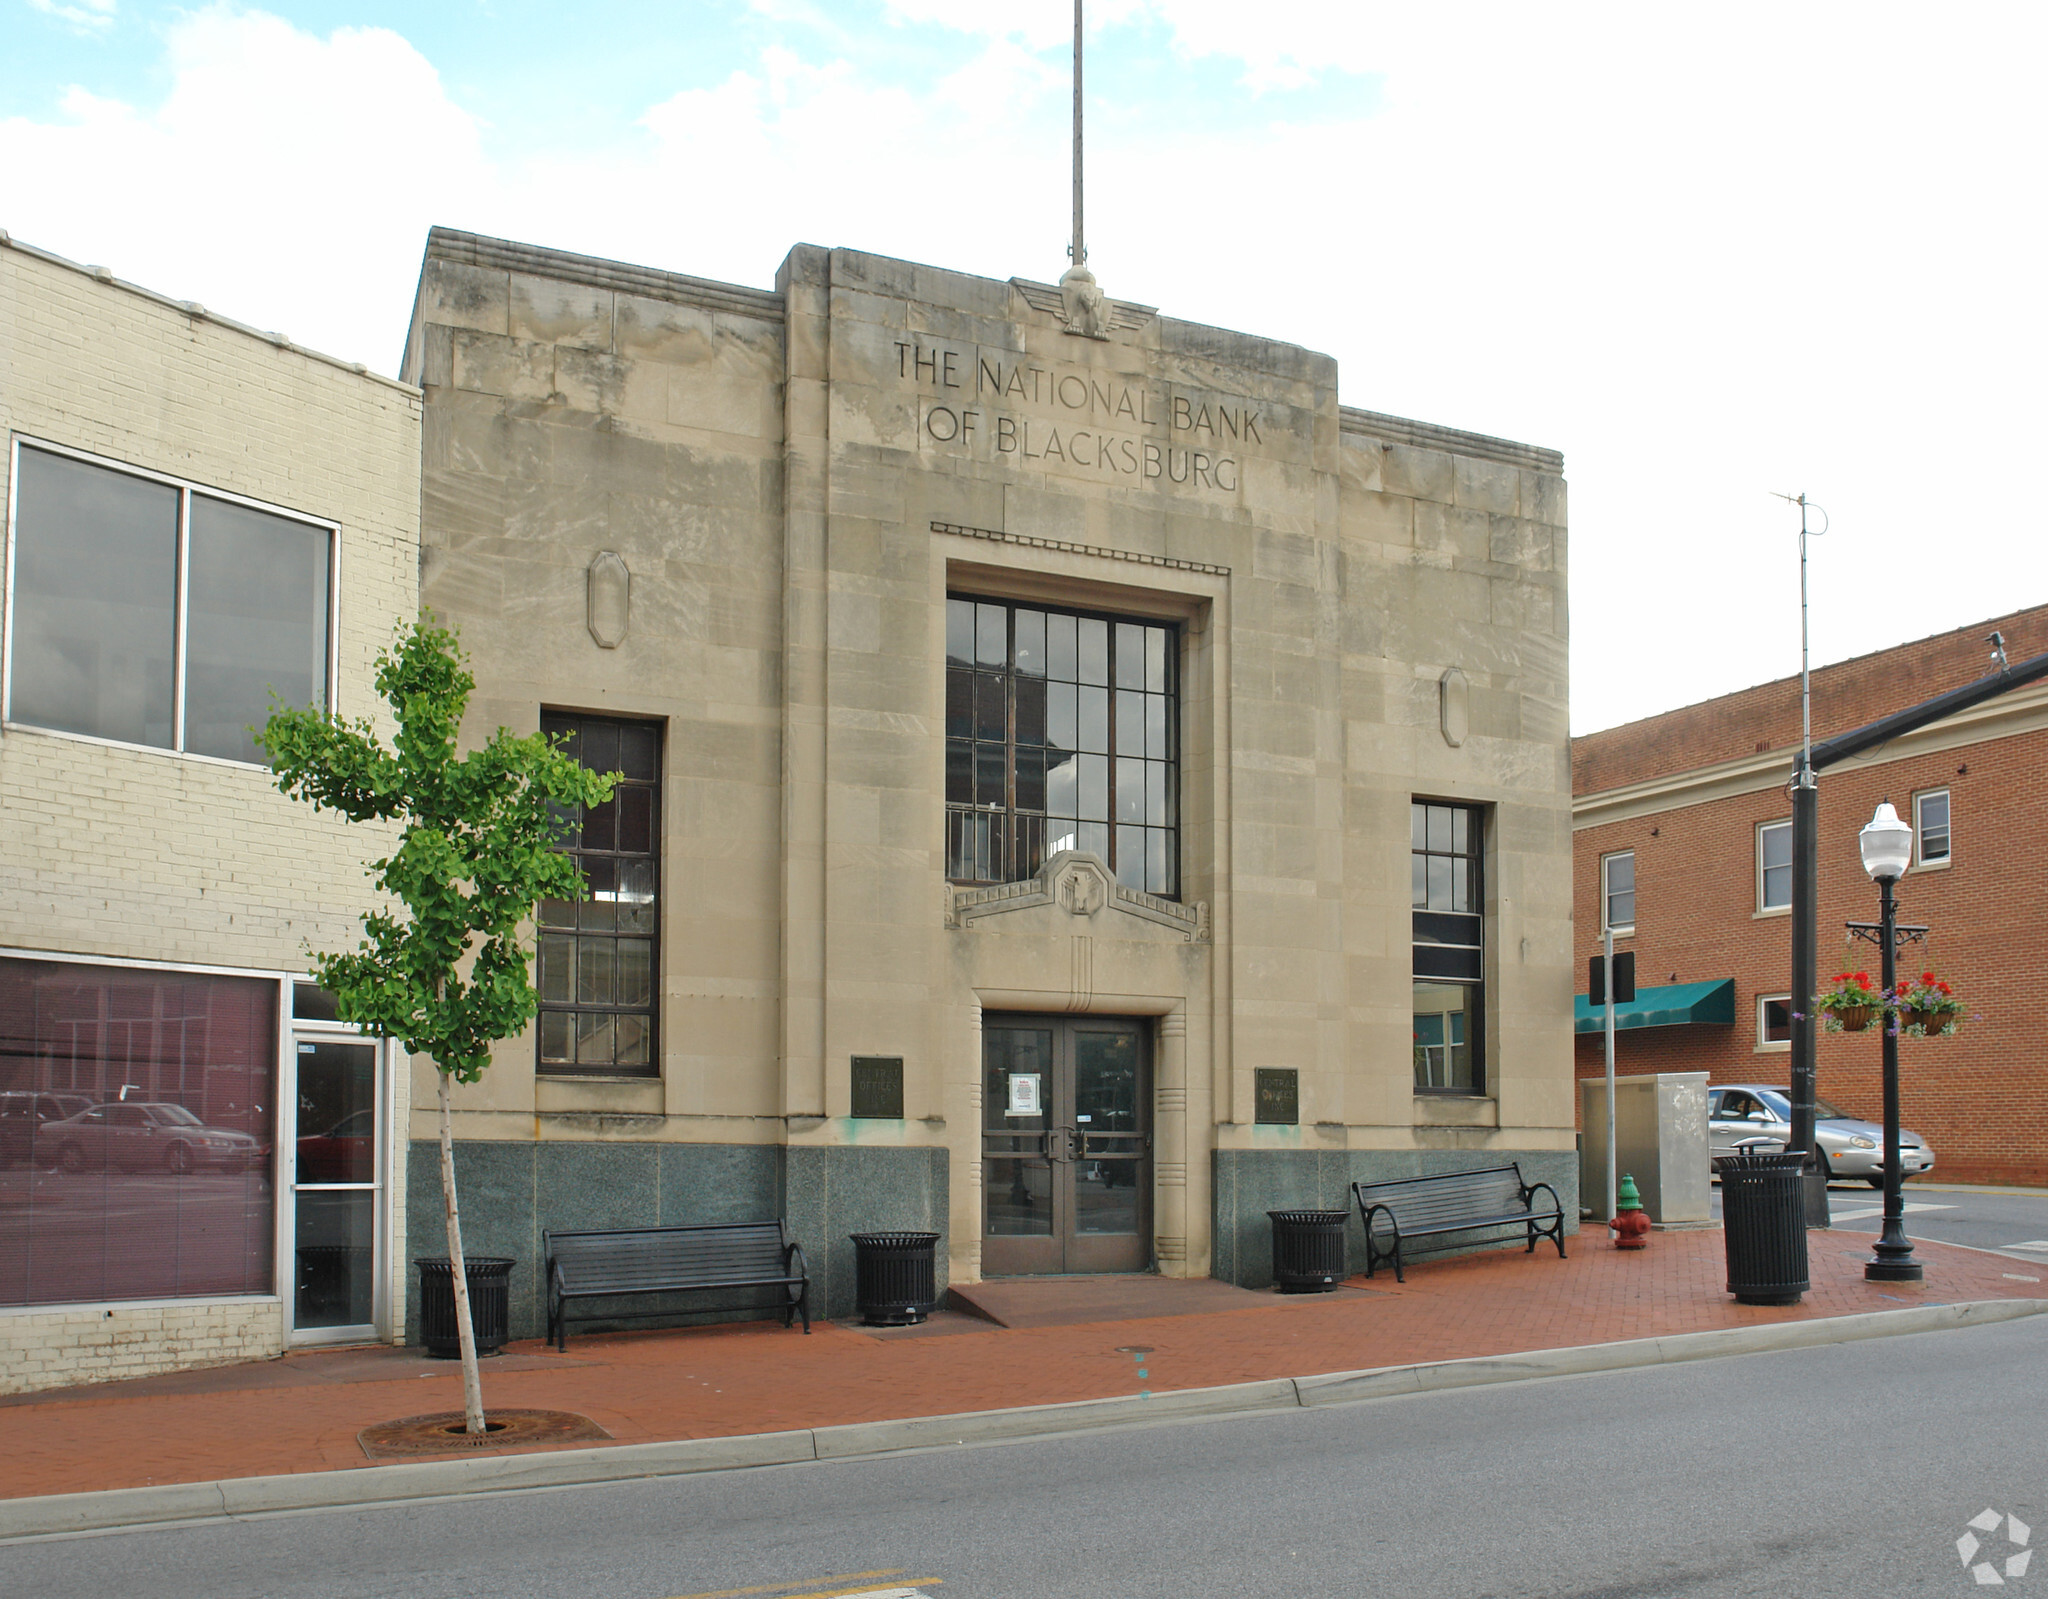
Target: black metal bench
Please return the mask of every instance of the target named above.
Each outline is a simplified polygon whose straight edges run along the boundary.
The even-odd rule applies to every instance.
[[[801,1247],[789,1238],[783,1220],[749,1223],[543,1232],[548,1337],[563,1352],[574,1301],[743,1288],[782,1289],[784,1327],[800,1314],[809,1334],[808,1276]],[[633,1312],[605,1311],[574,1317],[582,1321],[641,1319],[711,1310],[759,1307],[733,1304]]]
[[[1366,1275],[1371,1278],[1379,1264],[1392,1261],[1399,1281],[1404,1281],[1404,1250],[1411,1241],[1502,1227],[1525,1228],[1528,1252],[1533,1252],[1540,1236],[1554,1240],[1561,1259],[1565,1255],[1562,1203],[1549,1183],[1524,1183],[1517,1163],[1499,1167],[1376,1183],[1355,1183],[1351,1186],[1361,1212],[1367,1243]],[[1550,1196],[1547,1209],[1535,1204],[1538,1193]],[[1382,1247],[1382,1239],[1391,1239],[1391,1247]]]

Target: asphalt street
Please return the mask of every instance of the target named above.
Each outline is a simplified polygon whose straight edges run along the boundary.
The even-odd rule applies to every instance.
[[[66,1599],[132,1592],[154,1599],[468,1599],[783,1599],[859,1593],[959,1599],[1236,1599],[1248,1594],[1417,1599],[1721,1599],[1721,1595],[1858,1599],[1980,1592],[1956,1545],[2004,1570],[2048,1523],[2037,1375],[2048,1358],[2048,1316],[1993,1326],[1282,1413],[843,1462],[33,1541],[0,1546],[0,1593]]]
[[[2018,1260],[2029,1261],[2048,1272],[2048,1193],[1965,1189],[1909,1180],[1904,1186],[1904,1223],[1908,1236],[1999,1252]],[[1836,1183],[1829,1187],[1831,1223],[1834,1230],[1875,1234],[1881,1230],[1882,1193],[1861,1182]],[[1713,1215],[1720,1216],[1720,1188],[1713,1188]]]

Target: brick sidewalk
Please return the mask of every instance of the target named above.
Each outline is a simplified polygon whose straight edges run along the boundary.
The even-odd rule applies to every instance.
[[[483,1365],[486,1406],[564,1409],[591,1416],[623,1443],[710,1437],[1103,1397],[1535,1350],[1959,1301],[2048,1297],[2042,1272],[2004,1257],[1916,1241],[1928,1271],[1925,1285],[1865,1284],[1860,1273],[1871,1239],[1854,1234],[1811,1233],[1812,1292],[1795,1308],[1740,1307],[1726,1295],[1719,1230],[1659,1233],[1644,1253],[1621,1253],[1587,1233],[1566,1260],[1516,1249],[1414,1266],[1405,1286],[1383,1276],[1332,1295],[1201,1314],[1013,1329],[959,1319],[909,1335],[821,1323],[811,1338],[769,1323],[575,1337],[566,1356],[528,1342]],[[368,1424],[461,1407],[459,1368],[396,1349],[312,1352],[254,1365],[16,1397],[0,1405],[0,1498],[366,1466],[355,1434]]]

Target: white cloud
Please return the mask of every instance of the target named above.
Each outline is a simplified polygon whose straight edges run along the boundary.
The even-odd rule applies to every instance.
[[[1271,0],[1253,18],[1216,0],[1143,0],[1185,57],[1242,62],[1246,85],[1270,91],[1212,123],[1201,106],[1121,103],[1115,36],[1091,52],[1090,260],[1111,293],[1336,353],[1346,402],[1564,448],[1572,484],[1575,720],[1591,728],[1797,668],[1796,521],[1768,491],[1808,489],[1835,519],[1814,553],[1815,658],[1833,659],[2047,597],[2043,512],[2025,487],[2048,417],[2035,377],[2048,355],[2032,156],[2048,141],[2048,111],[2030,79],[2048,24],[2027,10],[1955,14],[1931,30],[1904,11],[1379,6]],[[164,99],[127,106],[74,91],[56,120],[0,122],[8,227],[25,239],[387,370],[400,344],[426,227],[435,222],[761,285],[794,241],[844,244],[991,275],[1057,276],[1067,231],[1066,7],[891,0],[896,27],[949,27],[971,47],[950,78],[910,88],[853,64],[772,46],[715,84],[662,98],[612,149],[509,165],[411,44],[381,28],[312,35],[269,16],[215,6],[172,25]],[[1375,95],[1347,116],[1335,72],[1381,74]],[[756,0],[764,20],[809,0]]]
[[[118,0],[28,0],[34,9],[65,22],[79,32],[89,34],[103,33],[114,25]]]
[[[403,286],[416,268],[427,225],[453,195],[490,182],[475,121],[449,101],[432,66],[398,35],[383,29],[340,29],[321,39],[267,14],[214,6],[184,17],[167,34],[171,86],[160,104],[142,109],[72,89],[63,97],[60,121],[0,120],[0,164],[9,174],[5,227],[30,242],[111,267],[121,276],[387,371],[394,366],[405,328]]]

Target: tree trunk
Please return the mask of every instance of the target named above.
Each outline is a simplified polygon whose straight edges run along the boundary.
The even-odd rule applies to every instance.
[[[478,1360],[466,1277],[453,1160],[449,1072],[438,1070],[440,1169],[448,1254],[450,1262],[463,1377],[465,1430],[468,1435],[483,1435],[485,1426]]]

